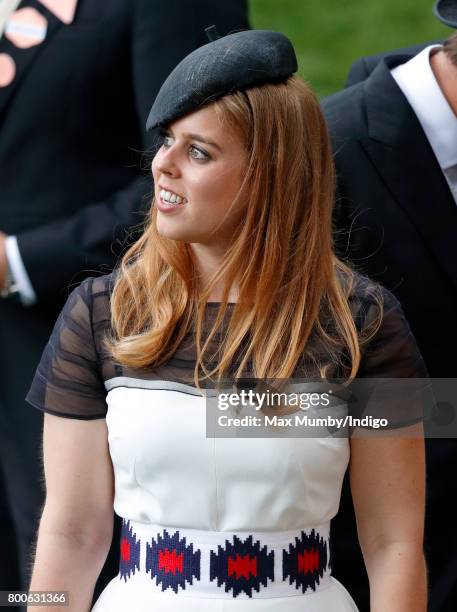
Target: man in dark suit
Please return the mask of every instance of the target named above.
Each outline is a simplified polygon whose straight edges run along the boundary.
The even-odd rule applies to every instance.
[[[351,86],[323,101],[323,107],[330,129],[335,155],[338,183],[338,199],[335,213],[337,250],[350,259],[358,269],[389,288],[400,300],[422,353],[431,377],[457,378],[457,327],[455,323],[457,306],[457,33],[444,44],[431,44],[358,61],[350,73]],[[450,505],[449,490],[454,488],[454,471],[457,464],[457,441],[453,439],[426,439],[427,474],[427,502],[425,536],[425,551],[429,574],[429,611],[444,612],[455,610],[457,605],[457,529],[453,524],[456,507]],[[356,545],[356,529],[347,479],[343,489],[341,510],[333,525],[334,572],[348,587],[362,610],[368,610],[368,585],[360,551]],[[440,0],[436,7],[437,15],[450,26],[457,27],[457,0]]]
[[[70,285],[99,270],[112,268],[118,248],[111,246],[122,241],[127,228],[142,221],[141,211],[148,207],[147,194],[152,192],[151,179],[142,177],[140,166],[141,152],[150,147],[145,134],[146,119],[155,95],[172,68],[193,49],[208,42],[203,29],[214,23],[221,34],[247,27],[247,1],[181,0],[0,0],[0,119],[0,460],[0,521],[2,548],[0,559],[0,590],[26,588],[31,543],[34,539],[43,500],[41,487],[42,471],[39,458],[42,418],[24,402],[39,358]],[[13,546],[8,520],[16,536],[17,549],[5,547],[6,542]]]

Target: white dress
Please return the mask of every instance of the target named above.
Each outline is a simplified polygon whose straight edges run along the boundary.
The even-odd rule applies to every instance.
[[[353,612],[358,609],[345,588],[330,575],[328,541],[330,520],[338,510],[342,481],[349,459],[348,438],[206,438],[206,402],[190,385],[151,383],[125,378],[107,380],[109,445],[115,473],[115,512],[124,519],[123,540],[129,543],[123,569],[121,542],[121,572],[105,589],[94,608],[98,612],[133,610],[268,610]],[[161,549],[169,551],[185,538],[185,543],[179,549],[192,558],[200,550],[197,567],[180,568],[176,573],[160,571],[159,563],[150,562],[150,572],[146,571],[147,549],[152,556],[152,541],[158,558]],[[270,560],[272,572],[261,572],[259,559],[257,572],[231,573],[216,565],[219,556],[228,566],[238,551],[235,544],[250,543],[240,556],[260,557],[263,553]],[[301,551],[296,550],[296,537],[304,533],[309,538],[313,529],[323,559],[306,574],[306,567],[300,572],[296,565]],[[139,563],[132,562],[134,545],[140,541]],[[197,589],[197,574],[206,587]],[[273,590],[269,585],[277,580],[279,585]]]
[[[183,372],[189,374],[193,351],[192,343],[185,344],[166,365],[140,373],[116,365],[104,350],[102,341],[110,321],[109,300],[111,276],[87,280],[71,294],[56,324],[27,398],[36,408],[65,417],[89,419],[106,418],[115,479],[114,511],[123,519],[119,573],[104,589],[94,607],[94,612],[198,611],[353,612],[358,609],[345,587],[331,575],[330,522],[338,510],[343,478],[349,462],[350,448],[348,437],[330,435],[327,430],[321,437],[206,437],[207,401],[192,384],[183,383]],[[375,371],[386,355],[388,364],[399,351],[392,338],[400,339],[406,356],[402,363],[418,363],[417,351],[397,302],[384,318],[377,347],[364,361],[365,371]],[[417,421],[416,415],[402,415],[403,420]],[[381,342],[384,328],[390,341]]]

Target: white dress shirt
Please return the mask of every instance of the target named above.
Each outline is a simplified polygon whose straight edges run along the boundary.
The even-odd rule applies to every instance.
[[[14,236],[8,236],[5,243],[6,255],[9,269],[19,290],[19,294],[21,301],[24,306],[29,306],[35,303],[37,298],[23,262],[19,249],[16,237]]]
[[[12,12],[14,12],[20,3],[21,0],[0,0],[0,35],[3,34],[4,29],[7,21]]]
[[[391,74],[407,99],[418,119],[449,185],[454,198],[457,204],[457,118],[445,97],[435,77],[430,64],[430,54],[433,49],[441,48],[443,45],[430,45],[409,61],[393,69]]]

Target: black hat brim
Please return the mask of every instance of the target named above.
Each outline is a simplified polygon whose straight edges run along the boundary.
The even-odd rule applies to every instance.
[[[249,30],[231,34],[213,41],[195,50],[180,62],[164,82],[152,106],[146,125],[147,130],[166,125],[208,103],[233,92],[269,82],[276,82],[292,75],[298,69],[296,56],[292,45],[288,38],[277,32],[261,30]]]

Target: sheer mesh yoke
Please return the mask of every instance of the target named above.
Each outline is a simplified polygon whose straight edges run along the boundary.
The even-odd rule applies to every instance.
[[[191,335],[186,336],[175,355],[163,366],[148,369],[134,370],[116,364],[107,352],[102,340],[110,327],[110,297],[113,281],[113,274],[94,279],[90,277],[71,293],[59,317],[43,354],[26,400],[40,410],[65,417],[84,419],[104,418],[107,411],[105,382],[119,376],[138,379],[179,382],[194,386],[195,349]],[[384,299],[384,312],[381,326],[373,338],[362,347],[362,359],[358,379],[405,378],[423,379],[427,377],[426,368],[399,303],[391,293],[382,288]],[[424,399],[419,392],[415,401],[392,400],[384,390],[383,401],[366,399],[375,396],[371,387],[364,400],[356,402],[350,408],[354,415],[370,414],[389,418],[392,427],[416,422],[424,416]],[[377,317],[378,307],[372,296],[373,283],[363,276],[357,275],[350,306],[358,328],[362,329]],[[318,372],[309,372],[309,363],[306,368],[297,367],[294,377],[313,377],[318,377]],[[206,323],[210,324],[217,312],[217,303],[209,303],[207,307]],[[336,371],[328,378],[338,378]]]
[[[93,313],[100,311],[99,307],[94,308],[94,302],[99,300],[93,279],[88,279],[71,293],[57,320],[48,343],[44,351],[26,400],[37,408],[58,415],[84,419],[103,418],[106,414],[107,407],[105,399],[106,395],[103,381],[101,363],[97,346],[97,338],[100,332],[101,321],[93,322]],[[106,305],[108,298],[104,296]],[[107,311],[105,317],[109,316]]]

